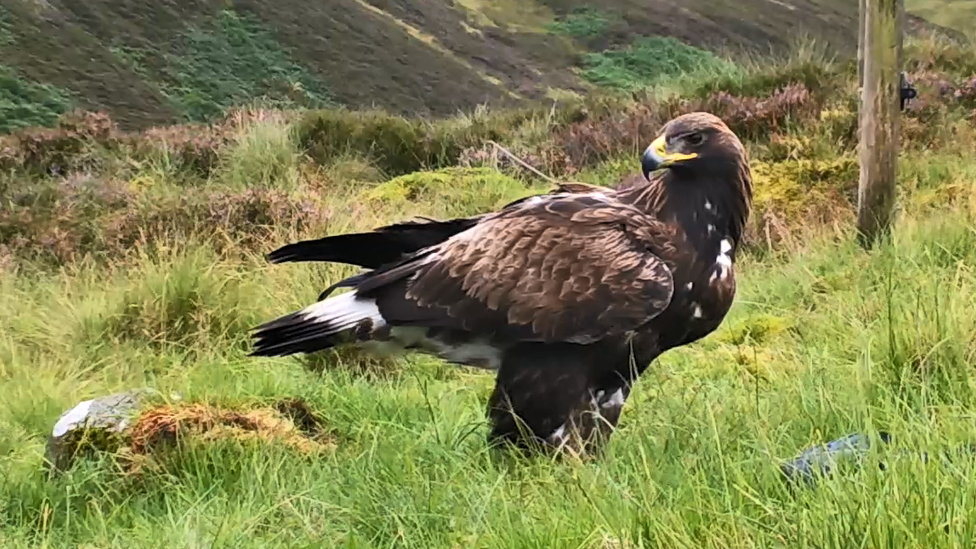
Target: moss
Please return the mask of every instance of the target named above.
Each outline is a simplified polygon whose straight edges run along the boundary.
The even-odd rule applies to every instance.
[[[442,210],[441,215],[471,215],[486,212],[497,208],[508,202],[538,191],[527,187],[524,183],[490,168],[450,168],[429,172],[420,172],[398,177],[371,189],[364,194],[367,200],[402,210],[406,204],[437,204]]]
[[[728,321],[715,336],[719,342],[734,345],[741,345],[747,342],[762,344],[767,342],[777,335],[789,329],[793,324],[787,319],[769,314],[758,314],[741,319]]]

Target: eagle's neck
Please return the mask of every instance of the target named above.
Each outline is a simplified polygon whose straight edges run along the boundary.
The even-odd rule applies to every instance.
[[[728,252],[732,258],[740,244],[749,212],[748,207],[741,196],[717,185],[703,189],[685,189],[669,192],[659,213],[661,217],[671,219],[679,225],[691,245],[701,253],[706,255],[714,249],[729,248],[720,253]]]
[[[682,181],[681,174],[668,170],[660,177],[642,186],[637,186],[626,191],[632,204],[663,221],[677,225],[692,247],[700,254],[708,254],[725,246],[731,246],[730,257],[734,257],[735,250],[739,247],[750,212],[752,196],[748,170],[740,170],[735,179],[727,174],[717,174],[713,183],[698,175],[691,181]]]

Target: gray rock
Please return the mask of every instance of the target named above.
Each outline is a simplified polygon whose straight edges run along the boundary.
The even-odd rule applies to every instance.
[[[159,395],[157,391],[150,389],[139,389],[113,394],[82,402],[60,416],[54,427],[46,448],[46,457],[49,466],[54,471],[63,471],[69,469],[78,455],[96,450],[105,451],[112,451],[118,448],[134,418],[146,405],[151,398]]]
[[[793,482],[802,481],[809,485],[813,485],[817,477],[829,475],[839,462],[850,459],[857,467],[870,448],[870,441],[867,436],[859,433],[854,433],[824,444],[811,447],[789,462],[781,465],[781,470],[788,480]],[[890,435],[885,432],[880,432],[878,437],[887,445],[890,441]]]
[[[810,447],[792,460],[781,465],[781,471],[793,487],[803,481],[810,488],[815,485],[817,479],[828,476],[843,462],[849,463],[856,469],[860,469],[872,443],[866,434],[854,433],[822,445]],[[976,451],[976,444],[968,444],[948,451],[940,452],[939,456],[931,456],[927,451],[914,449],[910,450],[905,448],[895,451],[886,451],[885,456],[892,459],[917,458],[926,463],[931,459],[939,459],[943,466],[950,466],[955,458],[971,458]],[[888,450],[892,440],[892,434],[880,431],[877,438],[882,444],[877,448]],[[878,464],[879,470],[886,471],[889,467],[888,461],[881,459]]]

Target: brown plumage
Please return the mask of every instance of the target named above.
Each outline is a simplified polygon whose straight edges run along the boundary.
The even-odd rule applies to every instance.
[[[341,261],[373,269],[335,284],[322,297],[338,287],[353,287],[354,291],[331,297],[259,327],[253,356],[276,356],[313,352],[346,343],[368,346],[383,344],[429,353],[451,362],[497,370],[496,387],[489,401],[490,438],[526,446],[534,442],[583,450],[611,433],[637,376],[664,351],[698,340],[717,328],[730,308],[735,292],[733,258],[751,209],[751,179],[746,152],[738,139],[717,116],[696,112],[670,120],[642,156],[645,181],[614,190],[577,183],[565,184],[551,193],[518,200],[493,213],[453,220],[391,225],[369,233],[335,236],[293,245],[289,254],[274,252],[281,261]]]

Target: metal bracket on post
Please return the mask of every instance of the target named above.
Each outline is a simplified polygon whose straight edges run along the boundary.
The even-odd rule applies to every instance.
[[[900,72],[900,110],[904,112],[907,102],[917,97],[917,90],[908,81],[905,72]]]

